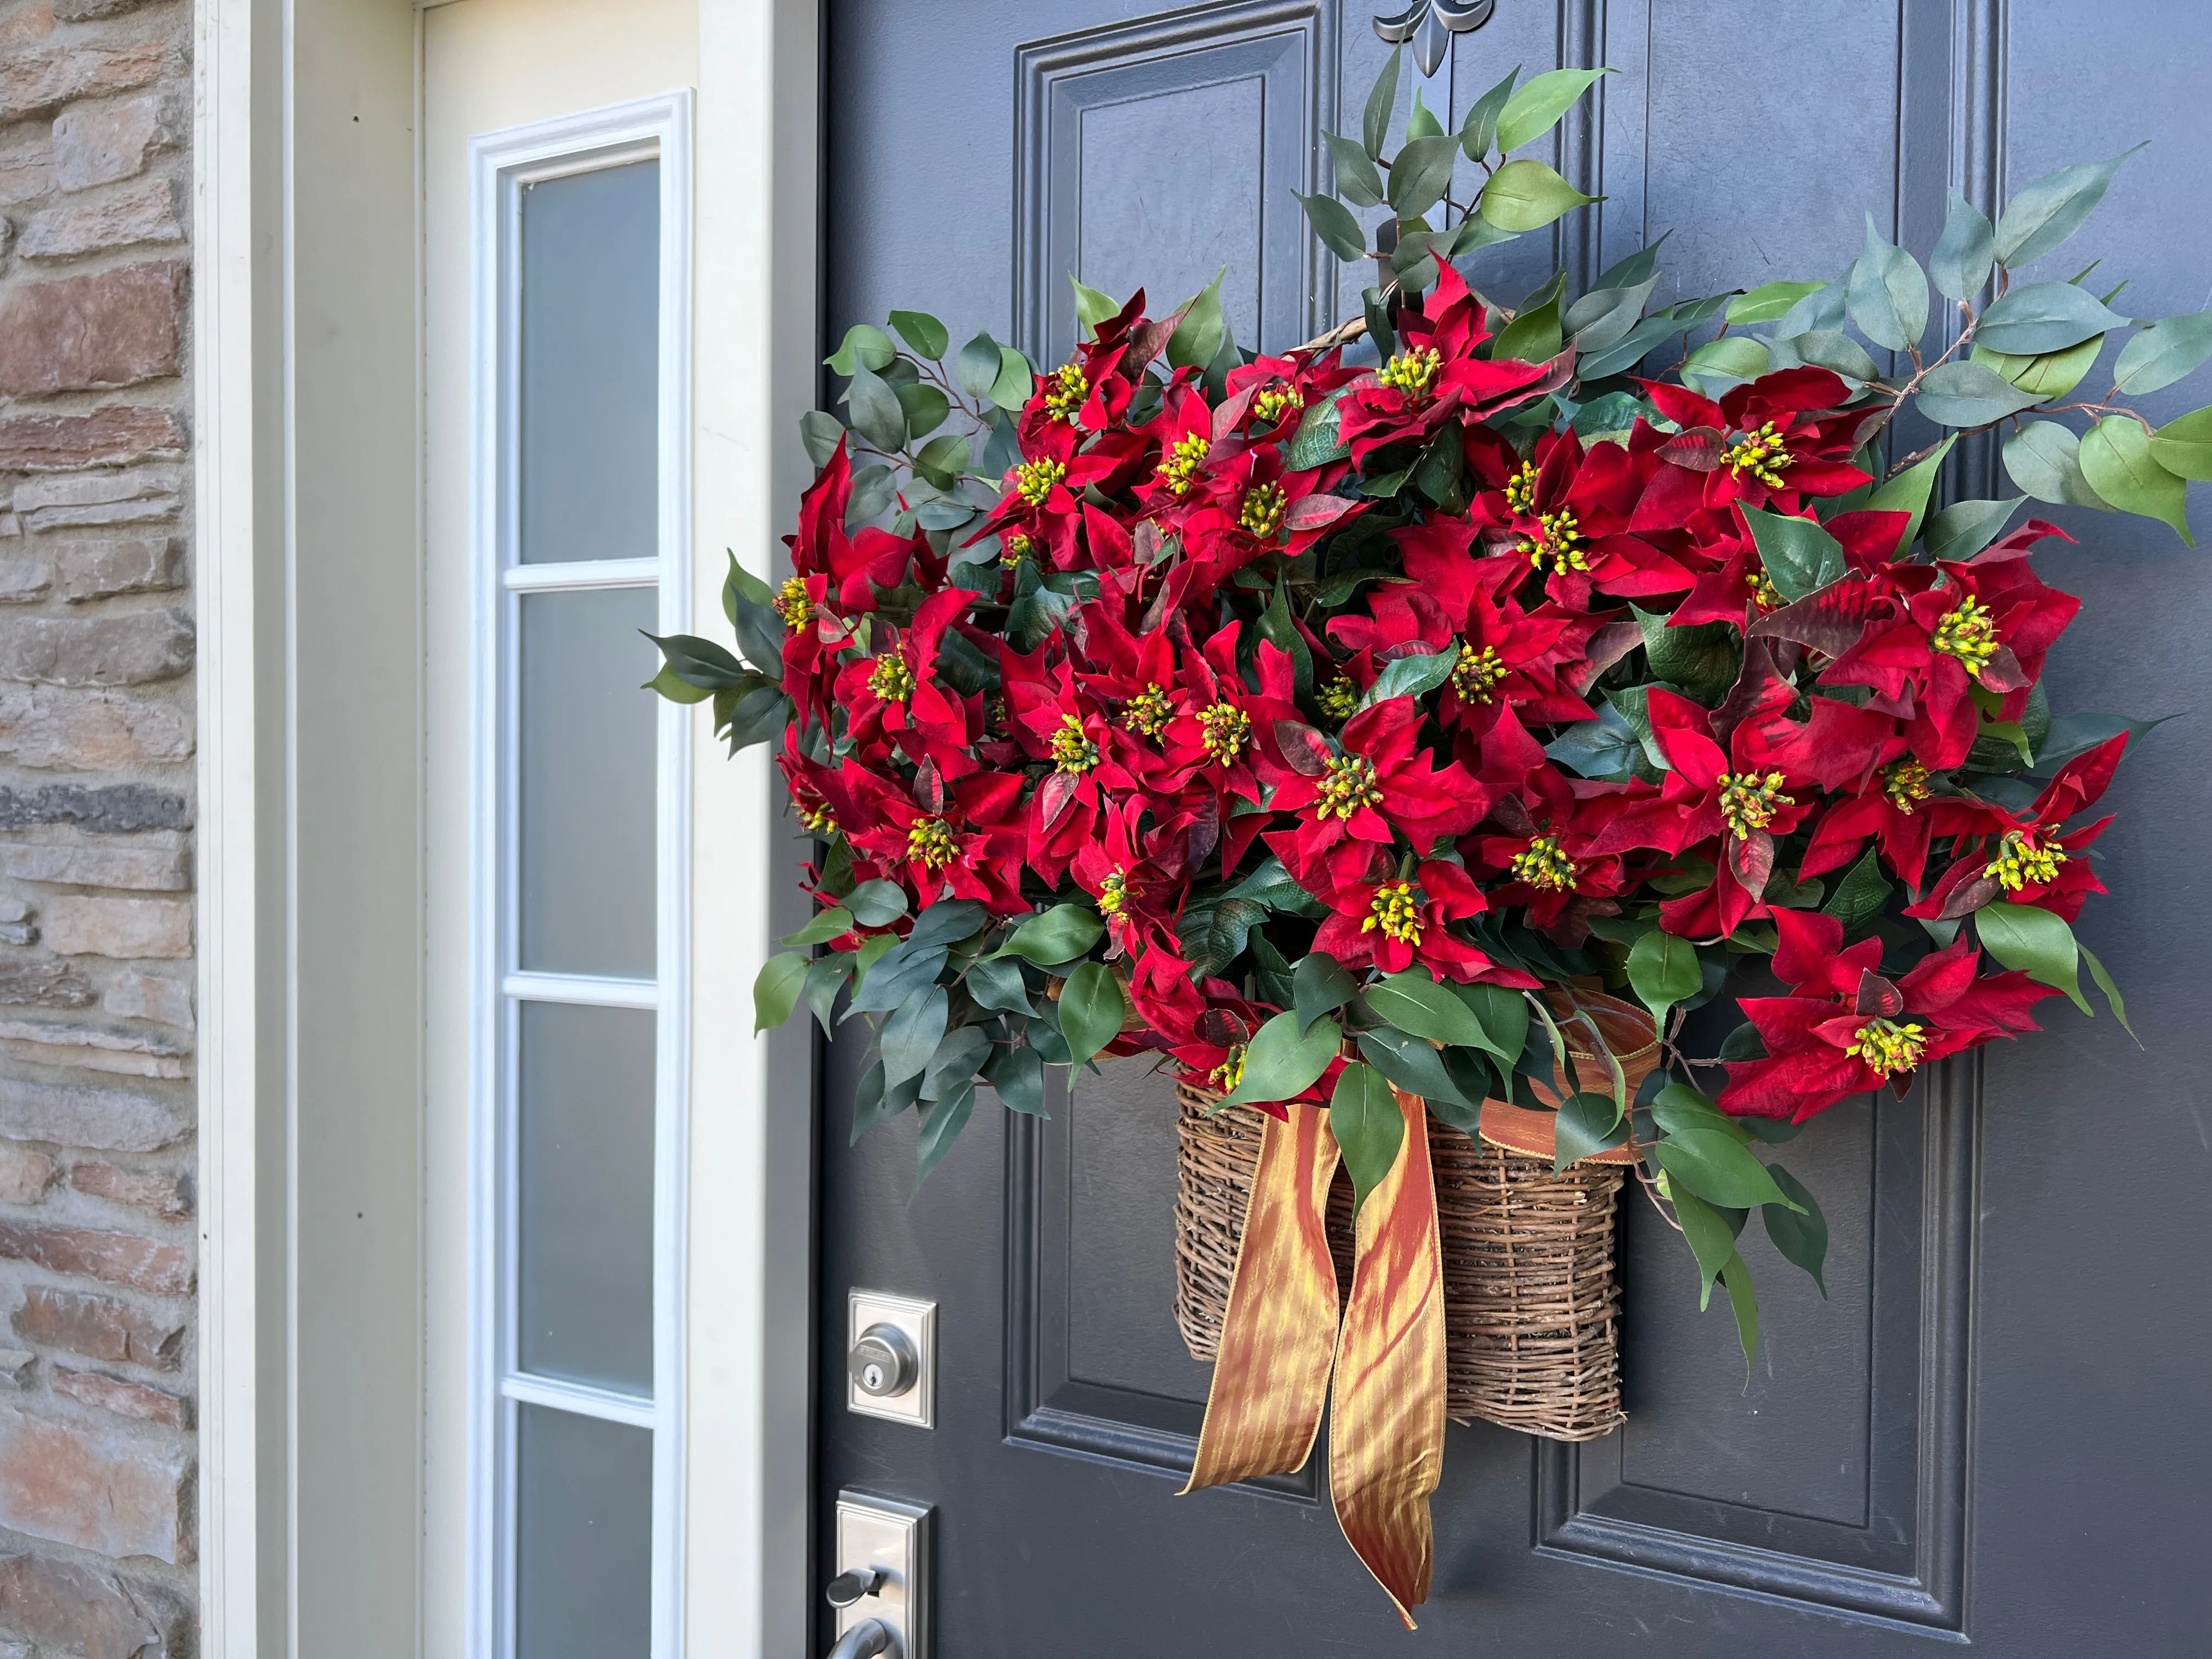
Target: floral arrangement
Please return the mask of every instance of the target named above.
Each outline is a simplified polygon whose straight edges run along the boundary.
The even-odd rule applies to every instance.
[[[1562,275],[1510,307],[1472,288],[1454,260],[1547,223],[1587,199],[1521,149],[1552,127],[1597,72],[1507,77],[1449,133],[1416,100],[1394,157],[1395,58],[1355,138],[1330,136],[1338,194],[1304,202],[1321,240],[1377,273],[1361,319],[1282,356],[1238,349],[1212,287],[1164,319],[1076,285],[1084,343],[1045,373],[984,334],[954,352],[945,325],[915,312],[850,330],[833,358],[848,418],[809,415],[803,434],[818,468],[780,583],[732,566],[725,601],[744,659],[696,637],[663,639],[662,694],[713,704],[732,746],[772,740],[798,814],[824,847],[811,884],[823,908],[761,973],[757,1018],[869,1018],[878,1051],[854,1103],[854,1135],[914,1109],[925,1175],[968,1121],[979,1083],[1014,1111],[1043,1110],[1043,1067],[1144,1051],[1265,1112],[1322,1106],[1361,1199],[1389,1171],[1404,1134],[1394,1088],[1471,1133],[1488,1098],[1555,1113],[1559,1163],[1632,1142],[1639,1178],[1734,1304],[1748,1358],[1757,1313],[1736,1237],[1754,1208],[1787,1259],[1819,1277],[1826,1234],[1814,1198],[1765,1152],[1826,1107],[1991,1040],[2035,1030],[2034,1006],[2092,977],[2124,1022],[2119,993],[2070,927],[2098,880],[2092,812],[2141,722],[2050,708],[2042,672],[2079,603],[2043,577],[2072,538],[2004,500],[1930,504],[1958,434],[2002,428],[2004,464],[2025,496],[2160,517],[2186,538],[2183,478],[2212,476],[2212,410],[2154,429],[2119,401],[2173,382],[2212,356],[2212,315],[2132,323],[2075,281],[2014,281],[2080,227],[2120,161],[2069,168],[2023,189],[1995,222],[1960,199],[1927,267],[1877,235],[1836,280],[1774,283],[1651,309],[1659,247],[1644,249],[1570,301]],[[1575,997],[1598,989],[1635,997],[1659,1028],[1662,1064],[1635,1091]],[[1892,460],[1893,422],[1909,407],[1950,434]],[[2131,328],[2102,401],[2069,401],[2109,341]],[[1698,1053],[1687,1017],[1734,1003],[1740,1017]]]

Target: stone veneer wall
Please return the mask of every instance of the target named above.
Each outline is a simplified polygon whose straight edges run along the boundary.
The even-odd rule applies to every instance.
[[[187,323],[191,0],[0,0],[0,1658],[181,1659],[193,1649],[194,1334],[191,815],[193,629],[189,603]]]

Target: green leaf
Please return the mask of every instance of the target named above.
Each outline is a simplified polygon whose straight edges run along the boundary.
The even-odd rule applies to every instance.
[[[2115,390],[2135,397],[2159,390],[2189,375],[2212,356],[2212,310],[2162,319],[2136,334],[2120,351],[2114,369]]]
[[[1667,1134],[1674,1135],[1694,1131],[1717,1133],[1744,1146],[1753,1138],[1750,1130],[1741,1122],[1720,1112],[1714,1102],[1703,1092],[1680,1083],[1668,1082],[1649,1102],[1654,1123]]]
[[[1724,1218],[1695,1195],[1676,1187],[1670,1200],[1699,1268],[1701,1279],[1700,1311],[1709,1307],[1711,1290],[1726,1264],[1736,1255],[1736,1234]]]
[[[1480,202],[1482,217],[1503,231],[1517,232],[1533,231],[1553,222],[1569,210],[1601,198],[1581,193],[1547,164],[1527,158],[1504,162],[1484,186]]]
[[[1353,1187],[1355,1214],[1371,1192],[1385,1179],[1397,1159],[1404,1138],[1406,1120],[1388,1080],[1370,1066],[1356,1061],[1344,1066],[1333,1091],[1328,1121]]]
[[[681,635],[664,636],[647,635],[662,652],[667,668],[690,686],[714,690],[733,689],[745,684],[754,678],[725,647],[699,636]]]
[[[817,410],[805,411],[799,417],[802,443],[814,465],[818,469],[828,465],[845,433],[844,424],[833,413]]]
[[[1672,627],[1667,616],[1643,611],[1632,605],[1631,610],[1643,634],[1647,659],[1653,677],[1669,684],[1680,686],[1702,701],[1718,701],[1735,682],[1740,672],[1741,654],[1735,627],[1724,622]]]
[[[1768,1172],[1796,1209],[1774,1205],[1762,1206],[1761,1215],[1770,1238],[1784,1258],[1807,1272],[1826,1297],[1823,1271],[1829,1237],[1827,1224],[1815,1199],[1802,1183],[1779,1164],[1767,1164]]]
[[[2149,445],[2150,459],[2170,472],[2185,479],[2212,480],[2212,407],[2186,414],[2159,428],[2152,436]]]
[[[991,1055],[994,1046],[989,1032],[981,1026],[971,1024],[949,1030],[925,1068],[920,1097],[931,1101],[939,1100],[958,1087],[971,1085],[977,1070]]]
[[[1737,1139],[1717,1128],[1694,1127],[1672,1134],[1656,1143],[1655,1154],[1672,1181],[1711,1203],[1728,1207],[1748,1209],[1762,1204],[1788,1202],[1764,1164]]]
[[[850,911],[853,921],[868,927],[885,927],[906,914],[908,906],[905,890],[894,882],[877,878],[860,884],[845,900],[845,908]]]
[[[1881,369],[1875,361],[1856,340],[1838,331],[1808,331],[1777,344],[1776,366],[1783,366],[1791,353],[1799,362],[1827,368],[1848,380],[1863,384],[1880,380]]]
[[[1655,276],[1627,287],[1593,289],[1567,308],[1562,325],[1576,342],[1578,356],[1601,352],[1621,342],[1642,318],[1643,309],[1658,280]],[[1633,394],[1612,393],[1617,398]],[[1505,355],[1494,349],[1493,356]]]
[[[1777,340],[1791,339],[1809,332],[1840,331],[1847,317],[1847,287],[1843,282],[1824,283],[1792,306],[1773,330]]]
[[[2152,438],[2132,416],[2107,416],[2080,440],[2079,459],[2086,480],[2096,494],[2118,509],[2162,520],[2172,527],[2187,545],[2196,545],[2186,517],[2186,482],[2160,463],[2152,452]]]
[[[1465,1088],[1447,1063],[1446,1054],[1427,1042],[1385,1026],[1358,1033],[1356,1042],[1363,1058],[1396,1085],[1429,1103],[1432,1110],[1455,1106],[1478,1115],[1485,1090]]]
[[[2096,362],[2106,337],[2100,333],[2071,348],[2035,355],[2008,355],[1978,344],[1971,350],[1970,360],[1989,368],[2017,387],[2047,401],[2071,392]]]
[[[1865,510],[1909,513],[1911,517],[1898,544],[1897,553],[1910,548],[1919,532],[1939,469],[1956,440],[1947,435],[1929,454],[1899,475],[1878,485],[1861,505]]]
[[[1067,276],[1074,296],[1078,319],[1089,337],[1099,324],[1118,314],[1121,307],[1110,296],[1083,283],[1071,271]]]
[[[823,361],[836,374],[849,378],[860,368],[877,372],[889,367],[897,356],[896,345],[884,330],[869,324],[855,324],[848,329],[836,351]]]
[[[1656,928],[1644,935],[1631,950],[1626,968],[1632,988],[1662,1027],[1671,1006],[1693,995],[1702,988],[1703,976],[1696,950],[1689,940]]]
[[[1733,297],[1726,307],[1725,320],[1734,326],[1778,322],[1797,302],[1826,286],[1820,282],[1771,282]]]
[[[2002,453],[2006,470],[2016,485],[2032,498],[2053,504],[2081,506],[2108,512],[2113,509],[2089,486],[2079,460],[2080,439],[2070,428],[2051,420],[2030,422],[2006,440]]]
[[[1170,340],[1165,352],[1171,368],[1206,368],[1219,351],[1227,333],[1218,292],[1227,270],[1224,265],[1214,280],[1182,307],[1183,317]]]
[[[951,945],[980,933],[988,915],[982,905],[975,900],[942,900],[924,907],[906,939],[908,946],[919,951],[939,945]]]
[[[1083,903],[1064,902],[1030,917],[1016,928],[996,955],[1018,955],[1042,966],[1070,962],[1087,952],[1104,933],[1104,925],[1096,912]]]
[[[1295,692],[1300,696],[1310,696],[1313,683],[1313,670],[1310,650],[1292,619],[1288,602],[1286,585],[1279,578],[1273,595],[1258,623],[1260,635],[1292,660]]]
[[[1748,336],[1728,336],[1711,341],[1692,352],[1680,369],[1682,380],[1712,394],[1724,392],[1733,384],[1758,378],[1771,368],[1771,354],[1764,342]]]
[[[1036,1048],[1025,1045],[1000,1049],[985,1069],[984,1076],[1006,1108],[1034,1116],[1048,1117],[1043,1097],[1043,1058]]]
[[[2079,987],[2079,948],[2071,928],[2063,918],[2034,905],[2013,902],[2001,902],[1986,905],[1972,914],[1975,930],[1981,946],[2003,966],[2026,972],[2030,978],[2064,992],[2085,1014],[2092,1012]]]
[[[1559,354],[1565,343],[1560,307],[1566,275],[1563,270],[1524,301],[1512,320],[1498,331],[1492,350],[1493,359],[1546,363]]]
[[[1310,471],[1349,455],[1348,447],[1339,441],[1340,403],[1343,394],[1340,391],[1307,408],[1285,452],[1285,465],[1293,471]]]
[[[1874,343],[1893,351],[1917,345],[1925,331],[1929,313],[1929,285],[1923,272],[1909,253],[1881,238],[1870,213],[1866,217],[1866,246],[1847,276],[1847,307],[1850,319]]]
[[[1358,991],[1357,982],[1332,955],[1316,951],[1304,957],[1297,965],[1292,975],[1293,999],[1298,1035],[1304,1036],[1316,1019],[1340,1008]]]
[[[878,1038],[887,1088],[923,1073],[945,1033],[949,1000],[945,987],[933,985],[901,1004],[886,1019]]]
[[[903,448],[908,431],[906,413],[892,387],[863,365],[855,365],[843,397],[851,412],[854,428],[876,448],[893,453]]]
[[[1528,1002],[1522,993],[1496,985],[1454,983],[1447,987],[1475,1016],[1486,1037],[1480,1045],[1496,1056],[1510,1069],[1525,1049],[1530,1018]]]
[[[933,315],[921,312],[895,310],[889,313],[889,321],[900,336],[920,358],[934,362],[943,358],[949,347],[949,334],[944,324]]]
[[[1341,261],[1352,262],[1364,258],[1367,250],[1366,234],[1351,212],[1333,198],[1322,195],[1296,195],[1315,230],[1326,246]]]
[[[1768,577],[1788,601],[1801,599],[1849,574],[1849,564],[1840,543],[1814,520],[1777,514],[1756,508],[1745,508],[1742,512],[1752,531]]]
[[[854,972],[857,953],[836,953],[814,959],[810,965],[804,988],[804,998],[826,1036],[834,1035],[831,1018],[836,998]]]
[[[1401,657],[1389,661],[1358,702],[1363,709],[1401,696],[1419,696],[1442,684],[1449,677],[1458,660],[1456,650],[1449,649],[1425,654]]]
[[[1738,1331],[1740,1345],[1745,1357],[1747,1388],[1749,1382],[1758,1341],[1759,1321],[1757,1300],[1749,1270],[1740,1254],[1734,1255],[1721,1271],[1722,1282],[1728,1293]]]
[[[1928,520],[1925,533],[1926,552],[1930,560],[1965,561],[1993,542],[2025,500],[2023,496],[1999,501],[1966,501],[1948,506]]]
[[[2078,954],[2089,969],[2093,980],[2106,998],[2118,1023],[2142,1046],[2127,1018],[2124,1000],[2115,982],[2097,957],[2086,946],[2077,942]]]
[[[1598,79],[1613,70],[1602,68],[1591,70],[1569,69],[1553,70],[1535,76],[1509,98],[1497,120],[1497,142],[1501,153],[1509,154],[1548,131]]]
[[[2035,393],[2025,392],[1983,364],[1955,361],[1937,366],[1923,379],[1915,402],[1920,413],[1938,424],[1963,428],[1987,425],[2042,401]]]
[[[1363,137],[1365,152],[1371,158],[1380,159],[1395,111],[1402,59],[1402,47],[1395,47],[1370,90],[1363,114]]]
[[[716,695],[716,688],[696,686],[680,678],[672,666],[665,664],[642,688],[652,690],[670,702],[683,705],[695,704]]]
[[[1440,134],[1408,138],[1395,159],[1388,184],[1387,198],[1401,221],[1421,216],[1448,193],[1460,149],[1455,135]]]
[[[2100,200],[2118,167],[2144,145],[2139,144],[2108,161],[2066,167],[2039,179],[2017,192],[1999,216],[1994,236],[1996,258],[2008,267],[2016,270],[2050,252],[2074,234]]]
[[[1589,1154],[1626,1143],[1630,1125],[1617,1102],[1608,1094],[1582,1091],[1563,1102],[1555,1115],[1554,1172],[1562,1172]]]
[[[1986,216],[1954,188],[1949,191],[1950,204],[1946,226],[1931,255],[1930,275],[1938,290],[1953,301],[1970,301],[1988,282],[1995,258],[1994,231]]]
[[[857,1146],[866,1133],[912,1106],[917,1098],[921,1079],[908,1079],[897,1091],[887,1092],[884,1085],[882,1064],[879,1059],[871,1062],[854,1087],[849,1144]]]
[[[791,951],[771,956],[763,964],[755,980],[754,993],[756,1016],[755,1034],[782,1025],[793,1011],[805,987],[811,963],[810,958],[801,951]]]
[[[2112,312],[2082,288],[2063,283],[2041,283],[2014,289],[1991,302],[1982,314],[1975,332],[1976,343],[1996,352],[2027,356],[2064,350],[2116,327],[2124,326],[2129,320]]]
[[[1460,137],[1462,149],[1469,160],[1481,164],[1496,143],[1500,115],[1512,94],[1520,70],[1518,65],[1470,106],[1462,123]]]
[[[1337,194],[1360,208],[1377,207],[1383,199],[1383,183],[1366,150],[1357,142],[1336,134],[1323,132],[1333,161]]]
[[[1887,901],[1893,888],[1883,872],[1878,852],[1870,847],[1838,884],[1823,908],[1824,912],[1842,921],[1847,935],[1856,933],[1873,921]]]
[[[854,931],[855,920],[852,913],[842,906],[833,906],[817,913],[802,928],[781,939],[782,944],[791,946],[803,946],[826,942]]]
[[[1085,962],[1069,975],[1058,1003],[1058,1022],[1076,1066],[1089,1060],[1120,1034],[1128,1010],[1121,985],[1111,969],[1100,962]]]
[[[969,1121],[974,1106],[975,1091],[972,1080],[963,1084],[946,1097],[923,1107],[918,1143],[919,1169],[917,1181],[926,1180],[942,1160]]]
[[[1259,1103],[1291,1099],[1311,1086],[1323,1074],[1343,1042],[1341,1029],[1334,1018],[1319,1018],[1302,1036],[1295,1013],[1284,1012],[1270,1018],[1254,1036],[1246,1051],[1243,1076],[1237,1088],[1226,1097],[1225,1103]]]
[[[1367,1006],[1378,1018],[1403,1031],[1430,1041],[1472,1047],[1492,1047],[1488,1033],[1468,1006],[1433,979],[1425,969],[1416,968],[1389,975],[1364,991]]]
[[[988,398],[1002,370],[1001,348],[988,333],[980,333],[963,348],[955,364],[955,378],[963,392],[972,398]]]
[[[1575,722],[1567,726],[1561,736],[1545,746],[1546,756],[1586,778],[1617,780],[1628,776],[1643,749],[1643,739],[1617,708],[1608,702],[1595,720]]]
[[[971,963],[963,981],[970,997],[984,1010],[1016,1012],[1034,1017],[1036,1011],[1030,1000],[1019,964],[1011,958],[988,957]]]
[[[1013,413],[1024,406],[1035,392],[1035,377],[1030,363],[1023,354],[1011,347],[1000,347],[1000,370],[987,394],[991,404]]]

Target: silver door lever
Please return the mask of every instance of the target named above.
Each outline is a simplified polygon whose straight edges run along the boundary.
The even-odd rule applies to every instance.
[[[896,1633],[880,1620],[869,1619],[856,1625],[845,1632],[830,1651],[828,1659],[901,1659],[901,1650]]]

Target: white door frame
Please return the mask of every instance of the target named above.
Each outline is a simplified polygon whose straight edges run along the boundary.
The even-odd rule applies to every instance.
[[[197,0],[194,334],[199,743],[201,1576],[203,1650],[215,1658],[458,1653],[455,1633],[429,1627],[422,1600],[422,724],[420,521],[419,19],[409,0]],[[812,1131],[807,1044],[750,1036],[749,983],[777,924],[790,848],[764,753],[724,760],[702,714],[694,732],[687,1415],[685,1652],[721,1659],[777,1659],[803,1650],[808,1603]],[[699,0],[692,612],[717,617],[726,546],[758,568],[791,521],[809,469],[791,434],[816,392],[819,39],[813,0]]]

